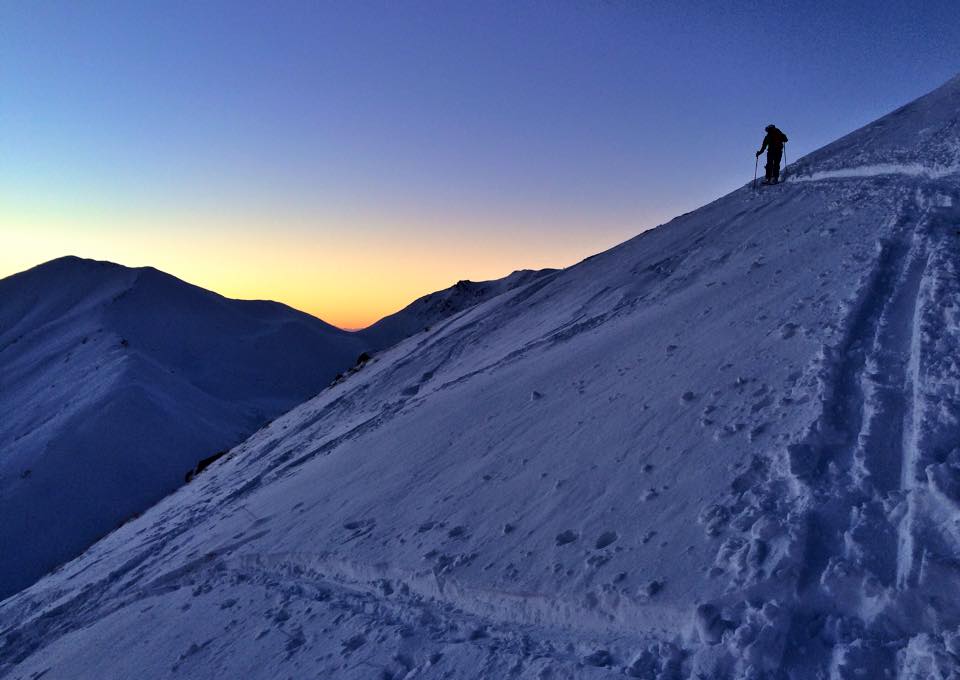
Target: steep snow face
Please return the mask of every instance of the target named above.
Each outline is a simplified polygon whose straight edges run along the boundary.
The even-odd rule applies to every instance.
[[[814,181],[812,173],[856,167],[821,150],[799,164],[808,177],[757,192],[745,188],[567,270],[550,273],[452,317],[384,352],[353,375],[259,431],[206,474],[26,591],[0,604],[0,673],[13,678],[119,677],[554,678],[948,678],[960,663],[960,279],[960,186],[955,175],[863,173]],[[892,117],[871,142],[892,152],[866,158],[872,166],[924,162],[898,155],[917,119],[940,131],[944,148],[958,143],[956,80]]]
[[[421,297],[400,311],[381,320],[357,333],[375,350],[388,347],[409,336],[429,329],[433,325],[469,308],[534,280],[556,270],[519,270],[502,279],[479,282],[464,280],[449,288]]]
[[[185,473],[200,459],[238,443],[266,421],[317,393],[338,371],[351,364],[364,345],[360,339],[277,303],[231,301],[152,269],[131,269],[108,263],[63,258],[0,281],[0,516],[0,598],[25,586],[183,483]]]
[[[938,178],[960,173],[960,121],[955,114],[960,106],[960,74],[939,89],[808,155],[793,167],[791,174],[799,177],[819,172],[821,178],[844,176],[844,171],[874,175],[887,174],[899,174]]]

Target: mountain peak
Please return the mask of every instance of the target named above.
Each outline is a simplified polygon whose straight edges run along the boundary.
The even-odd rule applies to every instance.
[[[183,483],[183,475],[201,459],[237,443],[268,420],[320,391],[366,347],[364,342],[313,317],[277,303],[232,301],[149,267],[135,268],[67,255],[0,281],[0,351],[3,373],[0,395],[0,515],[25,519],[0,525],[0,544],[19,548],[0,552],[0,599],[27,585],[59,563],[74,556],[129,516],[140,512]]]
[[[45,262],[38,265],[33,269],[45,270],[50,269],[116,269],[125,270],[130,268],[110,261],[87,258],[74,255],[65,255]]]

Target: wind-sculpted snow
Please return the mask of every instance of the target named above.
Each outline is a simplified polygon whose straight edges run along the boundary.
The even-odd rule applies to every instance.
[[[811,174],[787,177],[787,181],[798,182],[848,178],[856,178],[903,175],[901,176],[935,179],[947,178],[953,175],[960,175],[960,165],[955,165],[940,167],[933,167],[917,164],[902,165],[890,164],[842,168],[812,172]]]
[[[960,119],[956,118],[960,106],[960,74],[937,90],[810,154],[796,164],[795,173],[802,175],[811,171],[826,171],[873,166],[923,167],[936,172],[960,167]]]
[[[518,678],[955,678],[960,661],[960,259],[960,189],[955,176],[884,174],[784,183],[756,193],[748,187],[568,269],[543,275],[414,335],[251,437],[199,479],[91,548],[86,554],[0,606],[0,676],[15,678],[141,677]],[[956,130],[956,80],[880,125],[898,146],[918,120],[951,136]],[[811,172],[854,166],[843,144],[841,160],[821,151],[797,163]],[[888,138],[870,133],[880,149]],[[904,162],[898,155],[872,164]]]

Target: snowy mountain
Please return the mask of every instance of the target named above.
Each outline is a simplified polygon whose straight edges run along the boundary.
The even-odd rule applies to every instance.
[[[339,373],[352,366],[360,353],[381,349],[538,274],[518,271],[506,279],[478,284],[467,282],[425,297],[362,332],[349,333],[275,302],[229,300],[151,268],[136,269],[68,256],[0,281],[0,405],[5,416],[0,426],[0,516],[24,519],[0,524],[0,544],[13,547],[0,552],[0,599],[18,591],[184,483],[185,474],[199,461],[241,442],[266,422],[316,394]]]
[[[463,280],[448,288],[419,298],[403,309],[358,332],[374,350],[392,346],[402,339],[431,328],[435,324],[447,319],[475,305],[530,282],[555,270],[545,269],[541,270],[519,270],[501,279],[479,282]]]
[[[228,300],[152,269],[133,269],[103,262],[64,257],[0,281],[0,515],[0,598],[28,584],[183,483],[185,474],[201,459],[242,441],[266,421],[319,392],[366,347],[363,340],[277,303]]]
[[[0,604],[0,676],[14,678],[172,677],[477,678],[954,678],[960,661],[960,86],[959,79],[796,163],[784,184],[756,192],[747,187],[568,269],[539,276],[400,343],[339,383],[260,430],[199,478],[27,590]]]

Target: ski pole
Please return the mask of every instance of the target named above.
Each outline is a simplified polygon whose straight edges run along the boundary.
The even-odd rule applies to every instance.
[[[783,176],[784,182],[787,177],[786,169],[787,165],[787,163],[786,146],[784,144],[783,153]]]
[[[758,168],[759,156],[755,156],[755,172],[753,180],[753,188],[755,191],[756,187],[757,174]]]

